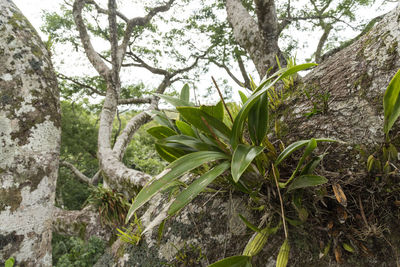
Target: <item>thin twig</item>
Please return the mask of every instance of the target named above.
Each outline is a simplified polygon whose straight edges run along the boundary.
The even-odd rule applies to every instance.
[[[283,227],[284,225],[285,238],[288,239],[288,235],[287,226],[286,226],[284,210],[282,197],[281,195],[279,186],[277,178],[275,172],[275,168],[274,164],[272,164],[272,168],[273,174],[275,181],[279,197],[280,201],[281,211],[282,215]]]
[[[225,102],[221,92],[213,76],[211,76],[211,77],[218,92],[224,106],[233,124],[233,118]]]

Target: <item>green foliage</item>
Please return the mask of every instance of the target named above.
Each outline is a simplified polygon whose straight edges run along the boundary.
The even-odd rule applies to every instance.
[[[186,131],[190,127],[195,137],[183,135],[172,120],[166,119],[167,123],[162,127],[170,127],[169,131],[162,129],[167,135],[155,134],[159,138],[158,142],[166,147],[176,149],[167,151],[177,159],[171,163],[162,174],[149,185],[143,188],[136,197],[127,215],[127,221],[133,215],[135,211],[148,201],[154,195],[167,187],[182,175],[207,163],[206,169],[217,166],[199,177],[195,182],[179,194],[167,213],[173,215],[187,204],[218,176],[230,167],[232,178],[228,175],[226,178],[238,188],[245,189],[251,185],[246,185],[244,181],[238,182],[243,173],[257,168],[259,173],[263,174],[271,161],[266,154],[262,153],[265,148],[254,145],[264,139],[267,131],[262,129],[263,136],[256,140],[250,145],[239,137],[243,136],[245,122],[249,120],[268,122],[258,118],[263,115],[258,108],[254,111],[252,108],[266,93],[280,79],[286,78],[300,70],[313,66],[315,64],[306,64],[281,70],[265,80],[259,87],[255,88],[253,95],[246,101],[234,119],[232,130],[221,121],[219,112],[210,114],[196,107],[189,107],[190,103],[185,103],[184,107],[178,105],[182,104],[181,100],[168,98],[169,102],[177,106],[177,110],[185,121]],[[305,160],[316,147],[317,141],[334,141],[330,139],[312,139],[297,142],[288,147],[275,161],[276,165],[300,148],[307,145],[306,149],[295,170],[283,187],[290,183],[299,171]],[[149,132],[156,132],[161,126],[157,126]],[[264,108],[268,108],[268,103],[263,100]],[[300,182],[306,179],[311,176],[302,176]],[[272,148],[266,140],[266,147]],[[254,167],[250,164],[255,161]],[[177,130],[178,134],[172,135]],[[266,129],[269,127],[260,127]]]
[[[395,75],[390,82],[388,87],[386,90],[383,101],[384,113],[384,132],[387,137],[390,130],[400,114],[400,69]]]
[[[61,146],[60,152],[61,152],[60,158],[73,164],[84,174],[90,178],[98,171],[98,163],[96,155],[97,149],[97,130],[95,116],[81,103],[74,103],[67,101],[61,101],[62,121]],[[68,168],[59,168],[59,176],[57,180],[56,195],[57,205],[70,210],[76,210],[81,209],[83,204],[89,195],[89,190],[88,185],[82,183],[76,179],[74,174]]]
[[[264,148],[263,147],[251,146],[243,144],[240,144],[235,150],[232,156],[231,168],[231,172],[233,180],[237,183],[239,179],[241,176],[249,166],[254,159],[262,152]]]
[[[11,257],[7,259],[5,263],[5,267],[13,267],[15,262],[15,259],[12,257]]]
[[[312,158],[312,152],[316,149],[318,142],[335,142],[331,139],[314,139],[297,141],[291,144],[278,155],[272,144],[268,141],[266,136],[269,130],[268,112],[269,108],[268,99],[268,93],[279,80],[288,78],[299,71],[315,65],[307,64],[282,69],[267,78],[258,87],[254,86],[252,95],[247,99],[238,112],[235,112],[233,123],[229,126],[224,123],[225,116],[221,117],[221,105],[204,108],[198,108],[181,99],[169,97],[165,99],[176,107],[180,120],[173,120],[163,116],[163,126],[152,127],[149,132],[159,139],[157,143],[170,150],[162,152],[169,153],[171,159],[176,158],[165,170],[148,185],[141,190],[134,200],[127,216],[127,220],[154,195],[175,185],[178,178],[184,174],[194,170],[200,175],[187,187],[178,193],[168,211],[168,216],[173,216],[191,201],[219,176],[223,177],[238,190],[245,192],[256,201],[257,188],[261,186],[247,178],[240,179],[246,173],[255,173],[263,178],[265,177],[278,186],[277,191],[289,185],[285,193],[289,194],[292,190],[324,184],[328,182],[326,178],[312,174],[317,164],[321,161],[322,157]],[[271,228],[267,227],[264,232],[258,232],[248,243],[245,255],[228,258],[216,263],[211,266],[251,266],[249,257],[258,253],[265,244],[268,235],[275,232],[279,227]],[[283,161],[302,148],[305,149],[290,177],[284,182],[279,182],[279,168]],[[250,132],[250,139],[242,138],[245,132]],[[182,90],[186,100],[188,90]],[[191,135],[184,135],[180,129]],[[244,220],[247,225],[251,225],[248,221]],[[253,128],[252,135],[249,128]]]
[[[101,216],[102,222],[107,225],[114,226],[124,225],[126,213],[128,212],[129,204],[122,193],[119,193],[107,188],[100,186],[91,188],[91,193],[87,200],[87,203],[97,208]]]
[[[127,227],[123,227],[122,230],[118,228],[117,229],[118,233],[117,235],[123,242],[128,243],[133,245],[137,245],[141,239],[142,228],[142,224],[140,220],[141,219],[138,219],[136,214],[134,214],[134,221]]]
[[[234,256],[226,258],[225,258],[221,260],[210,265],[208,266],[211,267],[252,267],[251,261],[251,257],[247,256]]]
[[[63,236],[53,233],[53,238],[52,242],[53,250],[53,266],[60,267],[68,267],[72,266],[81,267],[89,267],[94,265],[97,261],[103,254],[106,246],[104,242],[100,239],[94,236],[92,237],[86,242],[79,238],[75,237],[67,237]]]

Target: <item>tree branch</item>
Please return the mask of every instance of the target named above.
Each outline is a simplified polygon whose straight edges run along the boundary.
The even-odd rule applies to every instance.
[[[258,25],[260,31],[266,40],[275,39],[279,38],[278,37],[278,22],[276,13],[275,2],[274,0],[255,0],[256,10]]]
[[[123,58],[129,44],[129,41],[133,31],[134,27],[140,26],[144,26],[149,23],[152,18],[159,13],[168,11],[172,5],[174,1],[175,0],[170,0],[164,5],[163,5],[150,9],[149,13],[144,17],[137,17],[132,19],[128,21],[124,35],[123,40],[118,50],[119,56],[121,60],[119,63],[121,65],[122,64],[122,60]]]
[[[90,181],[90,179],[76,168],[74,165],[66,161],[60,161],[60,166],[69,168],[74,174],[76,178],[77,178],[82,182],[86,183],[87,184],[91,184]]]
[[[241,72],[242,76],[244,80],[243,88],[244,87],[248,89],[251,90],[250,80],[248,76],[247,72],[245,68],[244,63],[240,55],[237,55],[236,58],[238,62],[239,68]]]
[[[136,65],[135,63],[128,65],[131,66],[142,67],[148,70],[154,74],[161,75],[165,75],[163,76],[170,75],[170,73],[164,69],[153,67],[148,64],[138,56],[132,52],[127,52],[127,55],[131,57],[134,61],[138,62]],[[126,64],[125,66],[127,66]]]
[[[152,98],[150,97],[147,97],[143,98],[133,98],[119,99],[118,101],[118,105],[131,104],[150,104],[152,102]]]
[[[75,0],[73,7],[73,14],[75,23],[79,32],[80,38],[85,51],[86,56],[92,65],[96,70],[104,79],[108,79],[110,71],[109,67],[105,63],[99,56],[95,50],[92,44],[82,17],[82,10],[87,0]]]
[[[97,89],[87,84],[82,83],[74,79],[64,75],[60,73],[58,73],[57,76],[58,78],[67,80],[72,82],[76,84],[77,85],[81,86],[81,87],[89,89],[92,93],[103,96],[105,96],[105,93],[100,91]]]
[[[322,49],[328,37],[330,32],[333,28],[332,25],[329,24],[325,26],[323,34],[320,39],[318,43],[318,45],[315,54],[315,59],[316,63],[320,63],[322,58],[321,52],[322,54]]]
[[[96,174],[91,178],[88,177],[81,172],[72,164],[66,161],[60,161],[60,166],[68,168],[73,172],[76,178],[82,182],[89,185],[97,185],[98,181],[100,177],[101,172],[100,170],[96,172]]]
[[[213,59],[208,59],[210,62],[214,64],[220,68],[224,69],[226,72],[232,79],[235,83],[242,87],[244,87],[244,83],[241,82],[231,71],[229,67],[222,63],[220,63],[216,61]]]

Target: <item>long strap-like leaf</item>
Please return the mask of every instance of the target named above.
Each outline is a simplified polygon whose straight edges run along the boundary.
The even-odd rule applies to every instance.
[[[151,199],[154,195],[175,179],[188,172],[200,166],[205,163],[221,159],[228,159],[227,155],[223,153],[217,152],[203,151],[188,154],[178,159],[170,164],[163,173],[164,175],[157,179],[152,183],[141,190],[136,197],[130,208],[128,213],[126,221],[127,223],[131,217],[137,209],[138,209]]]

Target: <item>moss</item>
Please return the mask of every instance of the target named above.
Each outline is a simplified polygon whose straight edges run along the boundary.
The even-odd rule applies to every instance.
[[[39,46],[32,44],[31,47],[31,52],[38,58],[42,58],[43,56],[43,52],[41,48]]]
[[[398,42],[396,41],[388,48],[387,53],[389,55],[397,55]]]
[[[13,252],[17,251],[20,245],[24,238],[24,236],[22,235],[17,235],[15,231],[14,231],[6,235],[4,235],[0,234],[0,251],[2,251],[4,253],[3,247],[4,248],[9,244],[11,244],[11,248],[2,255],[5,259],[9,258],[12,254]]]
[[[2,211],[6,209],[6,207],[10,207],[10,211],[12,212],[18,209],[22,200],[22,198],[21,193],[19,188],[13,187],[15,188],[7,188],[9,189],[0,188],[0,211]]]
[[[159,258],[158,255],[158,248],[154,246],[149,248],[146,242],[142,241],[138,246],[135,246],[131,245],[127,246],[126,251],[130,255],[129,260],[127,263],[127,266],[131,266],[152,267],[157,267],[166,266],[166,265],[165,261]]]
[[[27,22],[26,18],[20,13],[18,12],[14,12],[11,18],[10,18],[8,22],[14,29],[15,30],[23,30],[24,28],[24,24],[28,23]]]
[[[86,231],[87,225],[86,223],[77,223],[73,225],[74,229],[74,232],[78,232],[79,234],[78,233],[79,238],[83,239],[84,240],[86,235]]]
[[[368,89],[371,87],[372,83],[372,78],[367,74],[369,73],[364,72],[355,80],[353,84],[354,88],[359,90],[359,96],[365,98],[367,95]]]

